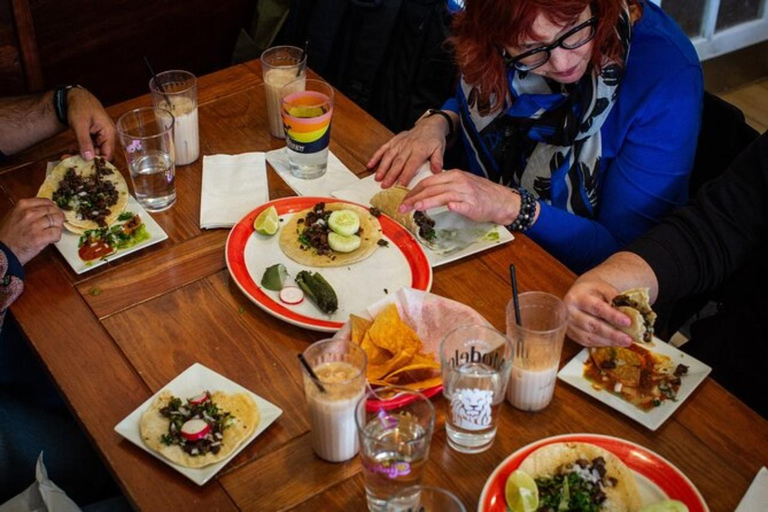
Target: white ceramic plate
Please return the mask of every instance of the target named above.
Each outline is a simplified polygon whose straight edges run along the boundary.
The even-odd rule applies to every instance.
[[[133,197],[130,195],[125,211],[138,214],[144,223],[151,238],[126,249],[120,249],[116,252],[104,258],[86,262],[80,259],[78,252],[80,235],[64,230],[60,239],[55,245],[58,250],[76,273],[80,274],[103,265],[110,261],[120,258],[167,239],[168,235],[164,231]]]
[[[459,260],[465,257],[513,240],[514,236],[504,226],[497,226],[483,238],[460,250],[446,254],[439,254],[426,247],[424,249],[431,266],[435,267]],[[373,174],[344,188],[334,191],[331,196],[369,206],[369,201],[372,196],[381,191],[380,182],[375,181]],[[409,185],[412,188],[420,181],[432,175],[426,163],[420,169]],[[427,211],[431,216],[438,215],[448,209],[438,208]]]
[[[259,435],[283,413],[281,409],[245,388],[199,363],[195,363],[175,378],[115,426],[115,431],[122,436],[148,453],[164,462],[197,484],[202,485],[206,483],[246,446]],[[184,399],[195,396],[206,390],[211,392],[222,391],[229,393],[244,393],[250,396],[258,406],[260,421],[254,432],[232,453],[225,459],[216,463],[200,468],[188,468],[174,463],[145,445],[140,436],[139,427],[140,416],[150,407],[160,392],[169,390],[173,395]]]
[[[559,371],[558,378],[613,408],[640,423],[651,430],[655,430],[669,418],[674,412],[692,393],[711,371],[710,367],[671,345],[655,338],[654,346],[646,347],[652,351],[670,357],[674,365],[681,364],[688,366],[688,374],[682,377],[676,401],[668,400],[663,401],[661,405],[650,410],[644,411],[627,401],[607,391],[596,389],[591,382],[584,377],[583,372],[584,363],[589,359],[588,348],[583,349]]]

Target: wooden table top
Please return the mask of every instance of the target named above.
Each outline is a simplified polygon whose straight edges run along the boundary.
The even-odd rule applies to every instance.
[[[202,231],[199,227],[202,157],[195,164],[177,169],[178,202],[168,211],[152,215],[169,235],[168,240],[78,276],[54,248],[48,248],[26,266],[25,291],[11,311],[132,504],[140,510],[225,510],[365,510],[360,460],[339,464],[326,463],[313,455],[297,353],[325,335],[292,326],[267,315],[244,296],[231,279],[223,259],[227,230]],[[476,509],[482,487],[494,468],[508,455],[530,442],[558,434],[586,432],[616,436],[643,445],[671,461],[695,483],[713,511],[734,510],[760,467],[768,463],[768,422],[708,378],[662,427],[653,432],[567,385],[558,383],[552,404],[541,413],[523,413],[503,403],[497,439],[491,449],[478,455],[461,455],[448,447],[442,420],[443,397],[433,399],[440,413],[424,481],[453,490],[472,511]],[[229,463],[212,482],[200,487],[116,434],[113,427],[178,374],[197,361],[253,391],[285,410],[282,416]],[[515,262],[520,290],[544,290],[562,297],[576,276],[522,234],[513,242],[434,270],[433,292],[472,306],[498,328],[504,330],[504,308],[511,295],[507,264]],[[251,61],[199,79],[201,155],[234,154],[279,148],[284,142],[270,138],[265,112],[265,96],[259,63]],[[392,133],[339,93],[334,116],[331,149],[355,174],[366,175],[365,162]],[[75,147],[71,134],[60,134],[0,166],[0,215],[20,198],[34,196],[44,176],[46,162]],[[294,195],[272,169],[267,170],[271,198]],[[112,117],[151,101],[148,95],[108,108]],[[581,348],[567,340],[562,359],[566,361]],[[125,172],[127,168],[119,149],[115,164]]]

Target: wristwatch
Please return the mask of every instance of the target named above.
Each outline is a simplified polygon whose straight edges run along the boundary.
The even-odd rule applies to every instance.
[[[69,91],[74,88],[82,88],[80,85],[73,84],[69,85],[59,85],[54,90],[53,101],[54,111],[57,118],[60,123],[65,126],[69,126],[67,112],[68,112],[67,97]]]
[[[446,139],[447,141],[451,141],[455,133],[454,123],[450,115],[444,111],[439,109],[434,109],[430,108],[421,116],[419,120],[424,119],[430,117],[434,115],[438,115],[442,117],[447,121],[449,130]]]

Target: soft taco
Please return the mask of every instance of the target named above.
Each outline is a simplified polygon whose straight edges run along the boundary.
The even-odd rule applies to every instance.
[[[195,468],[209,465],[225,459],[254,432],[260,420],[258,407],[251,397],[243,393],[230,394],[222,392],[204,393],[183,403],[181,399],[175,397],[167,390],[160,394],[149,408],[141,417],[139,426],[141,438],[146,445],[171,461],[182,466]]]
[[[398,208],[409,191],[407,187],[395,186],[377,193],[370,199],[370,203],[374,206],[410,231],[421,244],[437,254],[447,254],[466,248],[484,237],[495,228],[495,224],[475,222],[460,214],[449,210],[442,211],[430,216],[425,212],[412,210],[404,214],[399,212]]]
[[[367,258],[378,248],[382,235],[380,223],[368,210],[352,204],[339,202],[318,203],[312,208],[296,213],[288,223],[281,229],[279,241],[281,250],[291,259],[303,265],[315,267],[336,267],[354,264]],[[330,227],[338,225],[333,221],[337,217],[342,219],[343,227],[351,231],[337,228],[338,233]]]
[[[636,511],[641,507],[641,499],[632,471],[614,454],[595,445],[584,443],[568,442],[551,444],[536,450],[523,460],[519,468],[533,477],[538,487],[540,509],[567,510]],[[576,503],[581,503],[584,508],[577,508]]]
[[[398,185],[377,193],[370,200],[371,205],[390,217],[397,222],[408,229],[424,246],[431,248],[436,248],[436,240],[435,221],[424,212],[412,210],[404,214],[399,212],[398,208],[409,191],[409,188]]]
[[[116,167],[101,157],[97,157],[88,162],[79,156],[72,156],[61,161],[52,169],[41,186],[37,195],[52,200],[63,210],[65,217],[64,227],[75,233],[82,235],[85,231],[108,227],[113,224],[125,209],[129,198],[128,184]]]
[[[618,327],[623,331],[632,337],[635,342],[642,343],[649,343],[653,342],[654,324],[657,316],[650,306],[649,288],[634,288],[623,292],[615,296],[612,301],[612,306],[631,318],[631,324],[627,327]]]

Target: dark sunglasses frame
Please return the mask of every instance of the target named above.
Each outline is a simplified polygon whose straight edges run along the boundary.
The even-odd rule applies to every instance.
[[[525,52],[514,57],[509,56],[504,49],[503,54],[504,62],[507,67],[513,67],[520,71],[530,71],[543,65],[549,60],[552,51],[559,47],[569,50],[574,50],[586,44],[595,37],[598,20],[598,16],[593,16],[584,22],[574,27],[550,45],[539,47]],[[586,27],[592,27],[590,35],[585,40],[581,41],[576,45],[570,46],[565,43],[565,40]],[[538,53],[546,53],[546,58],[539,63],[532,65],[523,64],[521,60]]]

